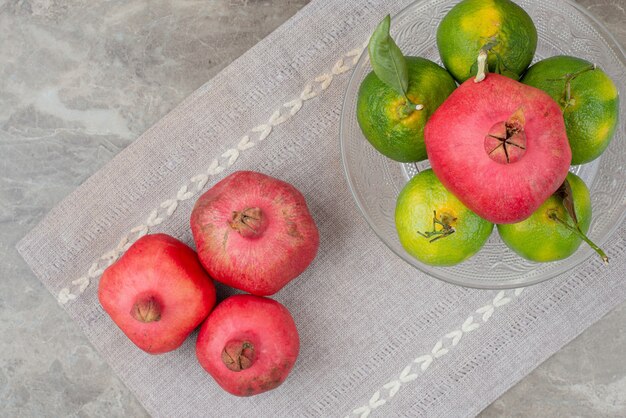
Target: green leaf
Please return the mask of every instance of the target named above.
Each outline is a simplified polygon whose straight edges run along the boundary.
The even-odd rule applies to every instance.
[[[478,64],[477,60],[473,62],[472,66],[471,66],[469,71],[468,76],[476,75],[478,70]]]
[[[400,49],[391,37],[389,32],[390,28],[390,17],[388,14],[378,25],[371,37],[368,46],[368,50],[371,64],[375,73],[384,83],[393,88],[405,97],[408,89],[408,73],[406,61]]]
[[[515,80],[519,80],[519,75],[508,69],[508,68],[505,63],[503,58],[499,54],[494,51],[491,51],[496,57],[497,62],[496,67],[495,73],[500,74],[506,76]]]
[[[563,205],[570,217],[578,228],[578,221],[574,206],[573,193],[570,185],[567,179],[566,179],[563,184],[559,187],[555,193],[561,200]]]

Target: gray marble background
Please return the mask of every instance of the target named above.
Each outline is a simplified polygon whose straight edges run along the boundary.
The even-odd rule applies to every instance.
[[[279,1],[227,0],[0,0],[0,416],[147,416],[145,411],[99,356],[61,308],[30,271],[13,247],[54,205],[175,106],[181,100],[300,9],[308,0]],[[626,356],[621,348],[626,346],[626,304],[623,304],[531,373],[483,412],[482,417],[509,416],[626,416]],[[626,46],[626,0],[581,0]]]

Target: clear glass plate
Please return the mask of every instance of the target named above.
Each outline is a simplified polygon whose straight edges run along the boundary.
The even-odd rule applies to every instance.
[[[345,94],[341,122],[341,150],[345,174],[357,205],[373,230],[392,251],[411,265],[433,277],[459,285],[482,288],[510,288],[535,284],[571,270],[595,253],[584,242],[575,254],[565,260],[547,263],[530,262],[516,255],[502,243],[495,228],[489,240],[477,255],[462,263],[452,267],[435,267],[423,264],[406,253],[398,240],[394,220],[394,214],[397,195],[409,179],[419,171],[429,167],[428,162],[404,164],[393,161],[379,154],[362,135],[356,119],[357,94],[360,83],[371,70],[366,49],[355,68]],[[564,54],[583,58],[595,63],[609,75],[618,87],[621,98],[625,95],[626,77],[626,61],[623,50],[607,30],[585,10],[570,1],[521,0],[516,2],[528,12],[537,27],[539,38],[535,61],[555,55]],[[589,237],[601,246],[617,231],[626,214],[626,137],[624,126],[626,119],[626,106],[622,103],[618,128],[610,146],[598,160],[570,168],[585,181],[591,192],[593,216]],[[436,30],[440,21],[456,1],[444,0],[424,0],[411,4],[392,19],[392,35],[406,55],[421,56],[441,64],[436,44]],[[611,248],[605,248],[610,258]]]

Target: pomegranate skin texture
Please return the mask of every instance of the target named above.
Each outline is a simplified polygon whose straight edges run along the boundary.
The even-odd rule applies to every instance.
[[[527,218],[551,195],[556,191],[566,178],[571,161],[571,152],[566,135],[564,121],[559,105],[543,91],[520,83],[504,76],[490,73],[483,81],[476,83],[472,77],[456,89],[431,117],[425,126],[425,143],[432,169],[443,184],[450,191],[469,208],[484,219],[497,224],[515,223]]]
[[[215,304],[216,299],[215,288],[210,278],[200,264],[195,252],[185,244],[170,236],[163,234],[145,235],[135,242],[118,261],[105,270],[99,283],[98,294],[99,301],[104,309],[118,326],[137,347],[151,354],[158,354],[171,351],[179,347],[187,337],[208,315]]]
[[[285,182],[260,173],[249,171],[240,171],[229,175],[202,195],[196,203],[191,216],[191,228],[201,263],[214,279],[227,285],[255,295],[265,296],[274,294],[305,270],[315,257],[319,246],[319,234],[314,221],[310,214],[303,196],[296,188]]]
[[[296,362],[299,351],[299,337],[295,323],[287,308],[272,299],[251,295],[234,295],[221,302],[203,323],[198,336],[196,347],[196,355],[201,365],[225,391],[237,396],[251,396],[274,389],[284,382]]]

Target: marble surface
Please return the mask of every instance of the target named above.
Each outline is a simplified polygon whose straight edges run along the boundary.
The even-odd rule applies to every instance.
[[[14,246],[54,205],[198,87],[305,5],[309,1],[199,0],[0,0],[0,336],[0,416],[147,416],[146,412],[108,367],[19,257]],[[480,416],[626,416],[626,366],[623,351],[614,348],[626,345],[626,308],[623,304],[552,357],[485,410]],[[625,0],[581,0],[626,46]]]

